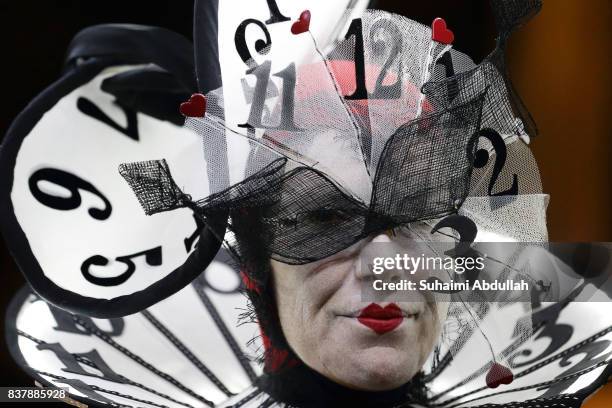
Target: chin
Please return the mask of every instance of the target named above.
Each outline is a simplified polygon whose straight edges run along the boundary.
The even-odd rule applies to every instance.
[[[357,351],[348,356],[343,356],[349,364],[342,364],[344,373],[337,373],[337,377],[343,380],[340,382],[351,388],[368,391],[385,391],[395,389],[409,382],[421,369],[418,361],[417,356],[410,356],[410,353],[405,350],[401,350],[390,347],[373,347],[366,349]]]

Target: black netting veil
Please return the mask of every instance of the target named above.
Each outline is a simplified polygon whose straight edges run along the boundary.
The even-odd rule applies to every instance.
[[[165,160],[123,164],[120,171],[137,194],[148,215],[181,207],[192,207],[205,222],[208,214],[223,210],[230,212],[230,232],[238,232],[233,221],[245,217],[257,217],[260,223],[259,233],[267,237],[270,257],[283,262],[297,264],[312,262],[332,255],[368,236],[401,225],[420,220],[434,218],[454,212],[468,194],[477,134],[485,93],[469,102],[439,113],[428,115],[401,127],[392,135],[384,149],[373,185],[371,204],[367,205],[350,195],[323,172],[304,166],[290,167],[285,159],[278,159],[255,174],[226,190],[194,202],[175,185]],[[241,254],[238,241],[227,241],[237,255]]]

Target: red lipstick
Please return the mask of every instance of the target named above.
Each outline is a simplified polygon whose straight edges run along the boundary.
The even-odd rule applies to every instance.
[[[381,335],[394,330],[396,328],[403,322],[404,317],[402,312],[398,305],[394,303],[392,303],[383,308],[379,305],[375,303],[372,303],[361,311],[360,315],[358,317],[358,321],[378,334]]]

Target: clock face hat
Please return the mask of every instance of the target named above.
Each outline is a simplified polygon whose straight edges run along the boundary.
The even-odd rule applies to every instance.
[[[344,10],[343,5],[309,7],[268,2],[266,7],[235,11],[215,2],[199,2],[196,7],[195,44],[163,30],[133,26],[100,26],[80,34],[72,45],[70,65],[63,78],[38,98],[15,123],[2,148],[2,204],[3,232],[18,263],[37,295],[25,289],[15,298],[7,320],[7,338],[17,361],[43,384],[70,388],[71,396],[94,405],[161,406],[270,406],[281,403],[255,380],[263,372],[279,375],[295,363],[278,325],[264,261],[272,259],[296,265],[323,259],[375,233],[416,224],[458,232],[475,227],[473,241],[546,242],[545,211],[547,202],[527,143],[535,128],[507,77],[503,50],[509,34],[539,9],[538,1],[493,1],[493,9],[500,34],[494,52],[479,64],[452,48],[452,31],[438,20],[429,27],[379,11]],[[422,403],[431,406],[476,406],[493,403],[528,407],[543,403],[577,406],[608,377],[609,322],[603,309],[588,303],[571,303],[573,291],[566,302],[525,306],[524,302],[484,305],[478,296],[452,303],[445,340],[423,370],[422,383],[428,390]],[[253,325],[235,326],[240,316],[257,320],[262,328],[263,365],[256,358],[262,350],[251,341],[259,332]],[[559,374],[559,366],[586,352],[589,358]],[[515,276],[535,279],[529,271],[519,270]],[[541,349],[547,338],[555,339],[555,347]],[[317,24],[327,17],[333,25]]]
[[[141,219],[122,203],[131,201],[131,191],[123,189],[116,175],[116,167],[126,158],[156,154],[198,157],[188,152],[194,136],[181,128],[182,119],[176,110],[176,104],[197,89],[193,73],[193,48],[189,41],[167,30],[151,27],[108,25],[88,28],[77,36],[70,47],[63,77],[44,92],[18,117],[7,134],[2,147],[2,228],[10,249],[32,287],[54,303],[90,315],[125,314],[147,307],[188,283],[202,271],[197,267],[189,266],[188,258],[194,260],[193,248],[184,244],[183,239],[192,235],[197,226],[190,215],[171,214],[150,224],[148,219]],[[175,141],[171,143],[167,135],[175,135]]]

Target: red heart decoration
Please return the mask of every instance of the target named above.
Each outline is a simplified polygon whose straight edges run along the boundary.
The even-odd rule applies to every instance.
[[[206,105],[207,103],[205,95],[199,93],[191,95],[189,101],[185,102],[180,105],[180,113],[187,117],[204,117],[206,112]]]
[[[503,384],[507,385],[513,382],[514,376],[510,369],[498,363],[494,363],[491,367],[486,377],[486,382],[488,387],[493,389],[498,387],[499,385]]]
[[[298,20],[293,24],[291,28],[291,32],[295,35],[301,34],[309,31],[311,18],[311,14],[309,10],[304,10],[300,15]]]
[[[436,18],[432,24],[432,39],[437,42],[444,44],[452,44],[454,41],[454,34],[451,30],[447,28],[447,22],[442,18]]]

